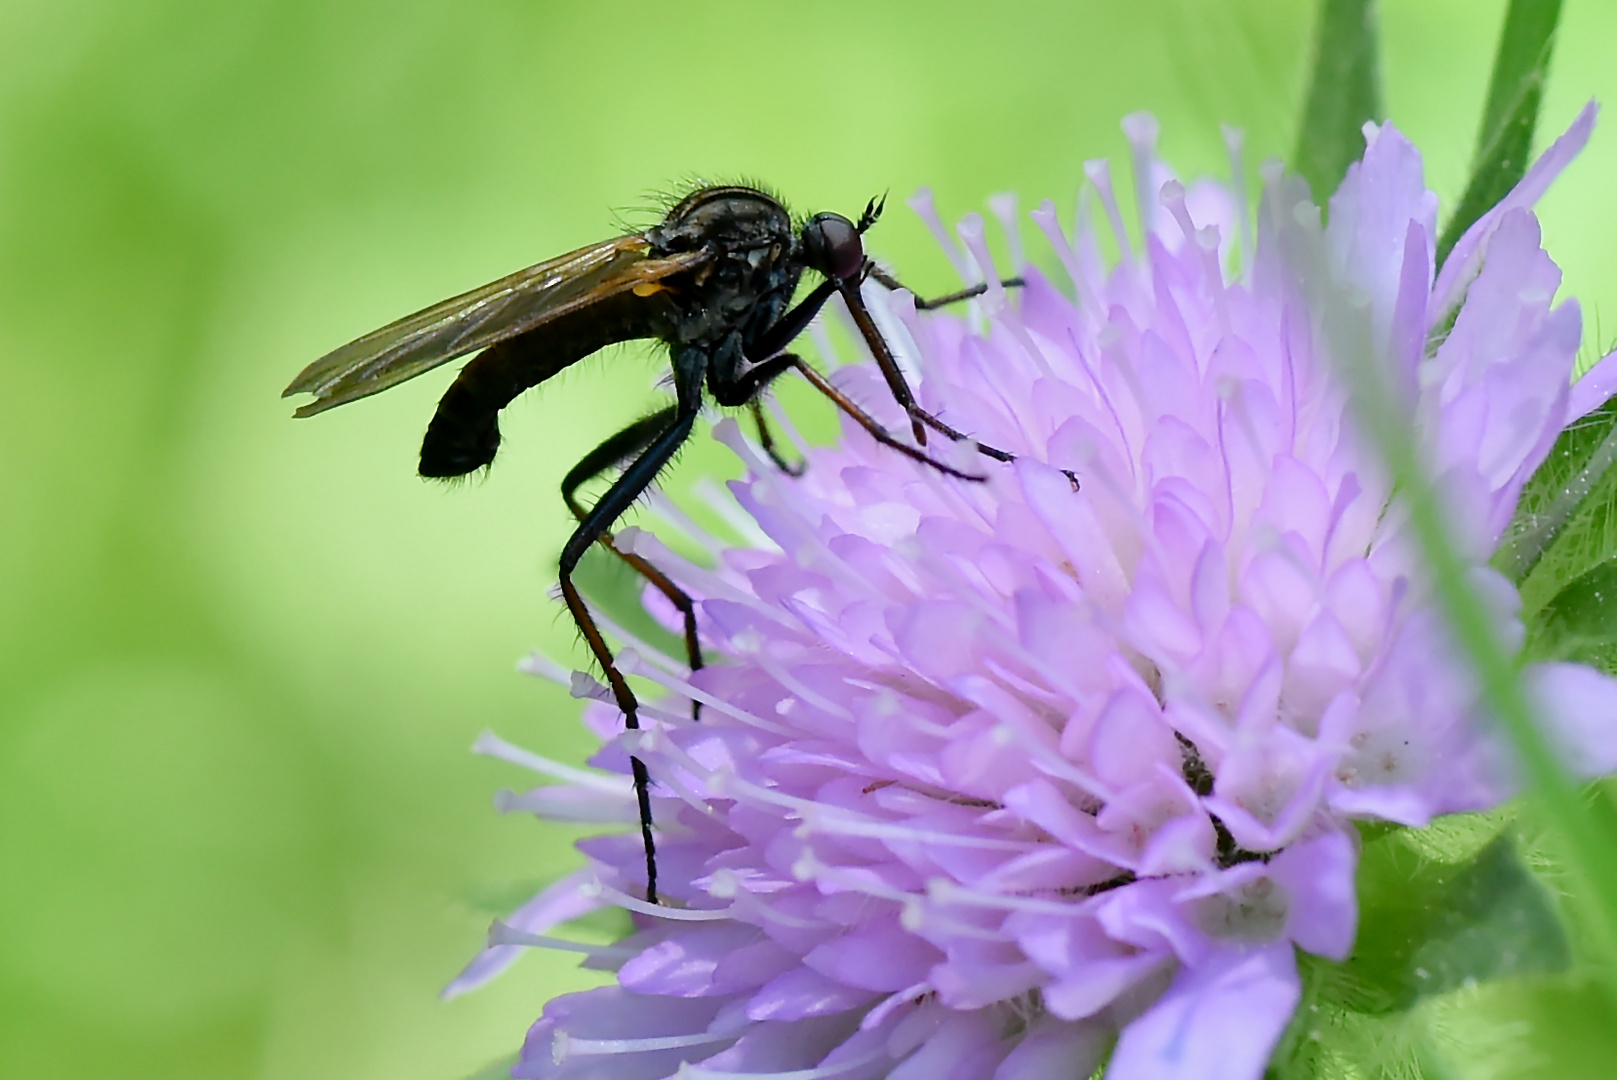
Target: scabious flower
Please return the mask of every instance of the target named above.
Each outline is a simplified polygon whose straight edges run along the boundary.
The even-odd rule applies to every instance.
[[[1018,458],[1003,465],[933,442],[987,482],[950,480],[848,428],[838,446],[812,449],[801,479],[774,469],[728,420],[717,431],[751,470],[731,491],[757,541],[742,548],[709,540],[711,567],[684,559],[643,530],[619,536],[695,596],[708,665],[696,673],[641,643],[624,649],[620,664],[669,691],[636,735],[607,700],[590,704],[587,720],[606,742],[587,775],[487,738],[482,748],[563,779],[505,804],[568,820],[633,820],[627,755],[641,755],[653,775],[663,907],[646,905],[640,837],[630,830],[582,842],[588,865],[518,910],[452,991],[481,982],[557,924],[603,904],[631,911],[635,933],[585,960],[616,975],[615,985],[551,1001],[525,1043],[515,1077],[1039,1080],[1088,1076],[1105,1059],[1112,1079],[1256,1080],[1300,998],[1296,949],[1341,960],[1355,942],[1356,819],[1422,825],[1436,815],[1493,806],[1513,792],[1513,765],[1447,635],[1386,467],[1352,415],[1327,326],[1354,324],[1418,431],[1423,458],[1502,633],[1519,637],[1516,590],[1488,566],[1525,482],[1565,426],[1598,404],[1613,367],[1570,384],[1582,324],[1575,300],[1554,304],[1560,273],[1542,248],[1531,205],[1589,137],[1592,107],[1435,271],[1436,204],[1415,149],[1392,125],[1366,127],[1367,150],[1330,201],[1327,225],[1301,181],[1267,168],[1254,231],[1241,182],[1181,184],[1155,157],[1156,122],[1128,118],[1144,239],[1126,234],[1105,164],[1096,162],[1071,236],[1048,202],[1032,213],[1069,280],[1059,286],[1027,264],[1016,296],[998,287],[979,217],[964,221],[957,250],[922,196],[917,203],[966,277],[991,284],[973,317],[917,311],[908,293],[868,295],[911,369],[922,406]],[[1552,731],[1589,771],[1617,767],[1617,686],[1586,668],[1542,664],[1527,675]],[[906,426],[871,366],[839,368],[837,382],[898,431]],[[1107,268],[1089,214],[1097,199],[1122,254]],[[653,593],[647,606],[673,626],[672,610]],[[591,679],[573,676],[580,695],[602,697]]]

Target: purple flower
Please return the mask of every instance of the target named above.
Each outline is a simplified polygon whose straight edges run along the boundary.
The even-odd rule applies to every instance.
[[[1126,235],[1105,163],[1092,163],[1073,236],[1048,202],[1032,213],[1069,279],[1059,287],[1028,265],[1017,297],[993,284],[972,318],[917,312],[909,294],[868,292],[929,410],[1019,457],[1004,466],[935,440],[932,449],[988,474],[985,484],[952,481],[848,429],[839,446],[809,450],[803,478],[782,475],[726,420],[716,432],[751,469],[731,490],[756,543],[729,547],[682,523],[712,556],[704,567],[635,529],[619,537],[697,597],[708,666],[696,673],[628,637],[621,666],[669,691],[636,736],[587,676],[572,676],[605,747],[585,774],[486,738],[481,748],[561,779],[505,804],[562,820],[632,821],[628,753],[651,767],[665,908],[645,904],[640,838],[626,831],[583,842],[588,865],[517,912],[451,992],[482,982],[528,945],[564,946],[544,932],[596,905],[626,907],[637,930],[611,947],[580,947],[617,985],[551,1001],[525,1045],[515,1077],[1029,1080],[1088,1076],[1109,1053],[1113,1080],[1257,1078],[1300,996],[1295,949],[1340,960],[1355,938],[1356,818],[1422,825],[1435,815],[1496,805],[1514,790],[1510,752],[1482,717],[1474,681],[1453,653],[1385,468],[1353,418],[1332,358],[1333,326],[1354,328],[1411,417],[1455,534],[1503,631],[1519,635],[1516,591],[1487,565],[1527,480],[1563,427],[1601,402],[1617,375],[1610,358],[1584,383],[1569,385],[1582,325],[1575,301],[1553,305],[1560,272],[1541,248],[1531,205],[1589,137],[1591,107],[1433,274],[1437,210],[1417,152],[1392,125],[1366,127],[1367,151],[1332,198],[1326,227],[1300,181],[1268,168],[1254,231],[1240,182],[1182,184],[1155,158],[1156,122],[1129,117],[1144,242]],[[1554,734],[1587,772],[1617,767],[1617,686],[1586,668],[1543,664],[1527,674]],[[996,280],[979,217],[961,223],[957,250],[922,194],[915,202],[967,280]],[[873,367],[841,367],[836,381],[898,431],[905,426]],[[1096,198],[1123,254],[1112,268],[1100,258],[1089,210]],[[646,605],[672,627],[675,613],[653,592]],[[1017,253],[1013,208],[998,204]]]

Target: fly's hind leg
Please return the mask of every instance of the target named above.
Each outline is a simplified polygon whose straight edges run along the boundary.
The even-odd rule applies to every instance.
[[[693,387],[682,386],[678,406],[625,430],[593,453],[568,476],[583,472],[582,465],[594,463],[597,467],[586,476],[601,472],[614,459],[604,448],[619,449],[618,461],[634,446],[639,452],[595,505],[581,514],[581,521],[563,548],[559,562],[559,585],[562,597],[593,656],[602,669],[628,730],[639,730],[638,701],[613,656],[572,578],[579,562],[591,546],[608,538],[611,527],[649,486],[690,435],[701,408],[700,382]],[[649,790],[649,774],[642,759],[631,751],[631,766],[646,859],[646,900],[658,903],[656,853]],[[665,426],[653,431],[652,420],[662,420]]]
[[[561,486],[563,498],[569,509],[582,524],[589,513],[577,497],[579,488],[614,467],[640,454],[652,441],[675,421],[679,407],[673,406],[635,422],[607,439],[582,459],[566,474]],[[684,641],[688,663],[693,673],[704,666],[692,598],[665,574],[640,556],[617,549],[610,532],[603,532],[596,542],[633,569],[672,603],[682,616]],[[700,702],[692,700],[692,721],[700,721]]]

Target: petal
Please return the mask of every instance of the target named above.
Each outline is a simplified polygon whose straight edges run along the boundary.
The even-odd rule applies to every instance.
[[[1071,975],[1046,984],[1042,988],[1043,1000],[1052,1014],[1067,1020],[1080,1019],[1094,1015],[1136,984],[1171,961],[1169,955],[1157,953],[1142,953],[1130,956],[1089,960]]]
[[[1604,404],[1617,392],[1617,349],[1600,359],[1572,385],[1565,424],[1569,426]]]
[[[819,945],[803,958],[805,964],[843,984],[878,991],[896,991],[923,979],[929,969],[942,959],[942,954],[928,942],[900,927],[896,916],[889,914],[867,923],[840,937]]]
[[[804,967],[789,971],[773,980],[757,992],[747,1003],[746,1012],[748,1017],[755,1020],[792,1020],[843,1012],[874,1000],[876,993],[843,985],[809,968]]]
[[[1434,324],[1441,319],[1457,304],[1481,265],[1490,239],[1501,218],[1511,210],[1532,207],[1565,168],[1582,150],[1590,138],[1599,107],[1591,100],[1581,111],[1570,127],[1532,165],[1519,183],[1495,206],[1476,221],[1456,243],[1437,278],[1429,311]]]
[[[595,880],[597,871],[588,867],[555,882],[519,908],[505,922],[512,928],[529,933],[542,934],[560,924],[580,917],[602,906],[604,902],[596,895],[586,893],[582,886]],[[446,1000],[480,987],[508,968],[526,949],[522,945],[496,945],[485,949],[441,992]]]
[[[1538,707],[1538,716],[1560,753],[1565,767],[1579,776],[1590,778],[1617,771],[1617,680],[1588,667],[1565,663],[1546,663],[1532,666],[1524,674],[1524,680]]]
[[[1331,832],[1288,847],[1268,863],[1269,875],[1284,888],[1290,899],[1286,933],[1304,950],[1341,961],[1351,952],[1357,924],[1357,905],[1354,876],[1357,862],[1356,844],[1345,832]]]
[[[992,1080],[1051,1080],[1065,1077],[1070,1078],[1089,1077],[1097,1069],[1111,1043],[1111,1032],[1100,1024],[1067,1023],[1048,1016],[1031,1025],[1015,1048],[1007,1055],[993,1075]]]
[[[977,1080],[998,1065],[1005,1048],[997,1032],[982,1012],[968,1012],[951,1016],[912,1054],[887,1074],[888,1080]]]
[[[1368,296],[1378,338],[1384,338],[1391,324],[1410,229],[1417,226],[1427,237],[1435,233],[1438,199],[1425,185],[1421,154],[1390,122],[1374,130],[1367,125],[1367,146],[1361,161],[1349,166],[1348,173],[1331,199],[1326,241],[1339,275],[1356,290]],[[1429,253],[1425,273],[1431,273]]]
[[[1107,1080],[1259,1080],[1271,1052],[1301,997],[1292,944],[1284,942],[1258,949],[1222,950],[1200,965],[1184,967],[1158,1002],[1124,1029],[1107,1071]]]
[[[642,951],[624,964],[619,971],[619,984],[638,993],[680,997],[699,996],[712,993],[715,973],[721,962],[734,951],[759,942],[763,933],[757,927],[742,923],[721,923],[715,925],[690,927]]]

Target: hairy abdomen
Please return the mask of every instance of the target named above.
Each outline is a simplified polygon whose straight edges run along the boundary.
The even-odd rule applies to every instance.
[[[422,443],[419,471],[423,477],[446,478],[459,477],[491,464],[501,440],[497,414],[523,391],[542,382],[586,356],[614,342],[654,335],[645,300],[627,295],[600,301],[581,311],[554,320],[488,348],[468,363],[443,395]]]

